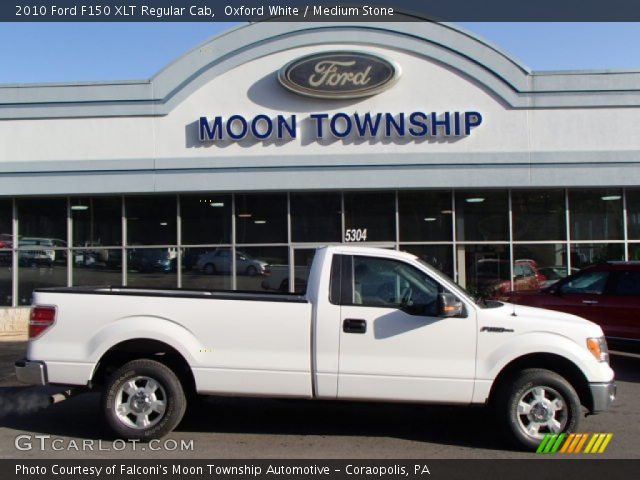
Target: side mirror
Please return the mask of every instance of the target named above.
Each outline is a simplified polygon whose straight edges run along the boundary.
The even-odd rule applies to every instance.
[[[456,296],[451,293],[440,293],[438,296],[438,317],[454,317],[462,315],[463,311],[463,304]]]

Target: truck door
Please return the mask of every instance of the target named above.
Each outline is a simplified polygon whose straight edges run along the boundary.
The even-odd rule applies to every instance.
[[[418,401],[470,402],[472,398],[476,351],[476,326],[475,313],[469,310],[464,317],[441,318],[437,316],[438,293],[446,291],[440,284],[423,271],[401,260],[370,256],[344,256],[342,284],[338,384],[338,399],[380,399]]]

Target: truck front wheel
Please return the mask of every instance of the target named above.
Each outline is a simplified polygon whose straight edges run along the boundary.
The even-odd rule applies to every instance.
[[[575,431],[578,427],[581,413],[581,407],[578,395],[570,383],[561,376],[551,371],[543,369],[526,369],[504,382],[498,392],[497,401],[498,415],[503,416],[507,432],[519,447],[527,449],[536,449],[546,434],[557,434]]]
[[[110,427],[119,437],[146,441],[163,437],[170,432],[179,424],[186,410],[186,399],[182,385],[172,370],[162,363],[146,359],[138,359],[127,363],[113,373],[106,383],[102,398],[102,407]]]

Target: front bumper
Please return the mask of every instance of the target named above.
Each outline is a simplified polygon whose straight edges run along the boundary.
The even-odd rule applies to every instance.
[[[44,362],[25,360],[27,359],[23,359],[15,362],[15,373],[18,381],[22,383],[33,385],[47,385],[47,370]]]
[[[593,402],[592,410],[591,413],[596,413],[608,410],[613,401],[615,400],[617,387],[615,381],[603,383],[590,383],[589,385]]]

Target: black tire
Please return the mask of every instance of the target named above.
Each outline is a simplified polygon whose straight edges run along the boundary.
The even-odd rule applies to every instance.
[[[147,441],[160,438],[168,434],[179,424],[186,410],[187,402],[183,387],[174,372],[164,364],[153,360],[145,359],[138,359],[127,363],[113,373],[106,382],[102,395],[102,408],[109,426],[119,438],[132,439]],[[125,390],[132,385],[142,390],[150,385],[145,379],[151,379],[159,386],[150,397],[151,404],[147,398],[141,399],[142,411],[133,410],[139,406]],[[150,420],[148,426],[134,426],[135,420],[142,416]],[[160,402],[164,402],[163,413],[158,413],[149,406],[153,403],[156,409]],[[132,412],[126,416],[123,412],[117,413],[118,405],[123,405]],[[138,391],[137,395],[145,395]],[[147,411],[151,412],[145,415]]]
[[[216,273],[216,269],[215,265],[211,263],[207,263],[204,267],[203,270],[205,274],[212,275]]]
[[[566,379],[554,372],[544,369],[532,369],[524,370],[504,380],[497,393],[494,407],[504,429],[516,447],[528,450],[536,450],[546,433],[565,433],[577,431],[582,411],[579,397],[573,387]],[[523,413],[529,407],[529,413]],[[520,403],[523,407],[519,413]]]
[[[255,266],[251,265],[249,265],[246,269],[246,274],[249,276],[255,276],[259,273],[258,272]]]

